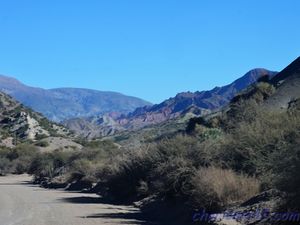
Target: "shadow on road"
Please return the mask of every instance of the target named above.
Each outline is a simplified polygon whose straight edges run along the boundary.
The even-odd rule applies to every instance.
[[[59,201],[66,202],[66,203],[79,204],[100,204],[115,205],[119,206],[123,204],[120,204],[120,203],[105,199],[99,196],[99,197],[82,196],[80,197],[71,197],[59,199]]]
[[[69,197],[71,198],[66,198],[60,199],[60,201],[67,202],[67,203],[80,204],[104,204],[104,202],[102,198],[98,197]]]
[[[119,212],[113,213],[104,213],[94,214],[83,217],[81,218],[98,218],[116,220],[118,221],[118,224],[132,224],[137,225],[135,224],[144,225],[162,225],[161,223],[155,222],[146,217],[143,213],[136,209],[132,208],[126,208],[124,213]],[[124,210],[121,205],[118,204],[104,199],[105,198],[97,197],[71,197],[67,198],[63,198],[58,201],[66,202],[72,204],[102,204],[107,205],[107,209],[120,210]],[[111,207],[112,205],[118,206],[120,207]],[[126,220],[121,222],[119,220]]]
[[[101,213],[87,216],[86,218],[99,218],[106,219],[125,220],[125,221],[119,223],[124,224],[129,224],[152,225],[162,225],[156,222],[150,221],[140,212],[138,212],[134,211],[136,212],[120,213]],[[126,221],[127,220],[129,221]]]
[[[32,182],[22,181],[23,182],[18,182],[4,183],[0,183],[0,186],[22,186],[24,185],[32,187],[38,187],[38,186],[33,184]]]

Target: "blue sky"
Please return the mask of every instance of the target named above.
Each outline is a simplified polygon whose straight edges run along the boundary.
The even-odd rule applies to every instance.
[[[115,91],[143,98],[152,102],[157,103],[182,91],[204,90],[229,83],[256,66],[279,71],[300,54],[300,0],[275,1],[271,0],[130,0],[44,0],[0,0],[0,74],[12,76],[29,85],[46,88],[65,87],[79,87]]]

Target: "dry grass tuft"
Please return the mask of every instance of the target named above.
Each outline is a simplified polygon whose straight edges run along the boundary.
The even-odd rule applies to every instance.
[[[194,187],[193,192],[193,196],[196,202],[201,202],[214,201],[219,203],[221,207],[230,205],[230,204],[238,202],[242,202],[258,194],[260,190],[260,182],[256,178],[247,176],[246,175],[238,174],[231,170],[226,170],[213,167],[208,168],[202,168],[197,171],[192,181]]]

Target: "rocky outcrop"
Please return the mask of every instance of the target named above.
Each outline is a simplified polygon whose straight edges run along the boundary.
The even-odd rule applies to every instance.
[[[30,109],[25,107],[11,97],[1,92],[0,93],[0,133],[1,145],[9,147],[13,147],[19,143],[26,141],[35,141],[51,136],[68,136],[70,133],[70,131],[60,125],[53,123],[49,121],[40,114],[35,112]]]

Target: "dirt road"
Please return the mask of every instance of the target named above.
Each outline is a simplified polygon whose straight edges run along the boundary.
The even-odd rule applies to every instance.
[[[129,224],[133,225],[144,224],[152,224],[139,220],[141,215],[138,209],[132,207],[112,205],[101,203],[102,200],[97,195],[89,194],[73,193],[62,191],[42,189],[29,183],[31,179],[29,176],[23,175],[19,176],[14,176],[0,177],[0,225],[96,225]]]

